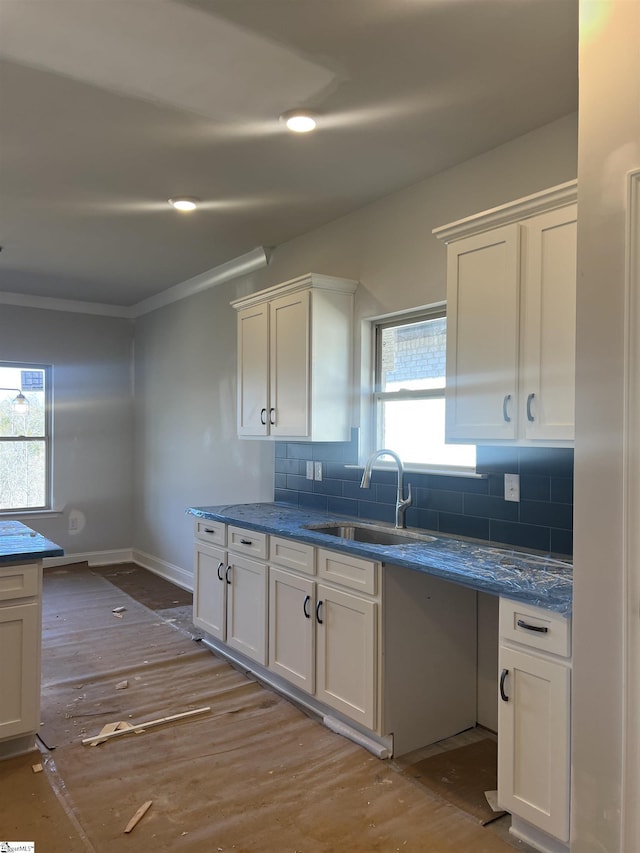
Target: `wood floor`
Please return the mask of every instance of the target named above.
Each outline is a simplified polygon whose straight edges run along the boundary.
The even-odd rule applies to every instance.
[[[127,847],[140,851],[231,851],[235,853],[297,851],[301,853],[425,851],[436,853],[506,853],[530,849],[508,836],[508,816],[486,827],[403,774],[408,764],[434,752],[463,745],[487,734],[473,730],[399,760],[380,761],[355,744],[335,734],[194,641],[184,614],[183,592],[134,566],[92,570],[82,564],[45,572],[43,639],[42,739],[51,749],[0,764],[0,839],[35,840],[37,853],[99,853]],[[94,747],[82,746],[82,738],[100,731],[104,724],[121,720],[133,723],[206,705],[212,710],[198,718],[128,736]],[[129,835],[123,830],[139,806],[151,799],[153,805]],[[44,765],[41,774],[31,770],[38,761]],[[112,611],[124,606],[120,619]]]

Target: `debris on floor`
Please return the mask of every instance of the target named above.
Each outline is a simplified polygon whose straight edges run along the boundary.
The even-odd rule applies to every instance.
[[[124,830],[125,833],[130,833],[144,816],[151,806],[153,801],[149,800],[140,806],[128,823]]]
[[[99,734],[82,740],[83,745],[95,746],[105,741],[113,738],[131,733],[139,733],[144,731],[149,728],[201,714],[212,710],[209,706],[204,707],[144,722],[136,725],[132,725],[126,722],[111,723],[104,726]]]

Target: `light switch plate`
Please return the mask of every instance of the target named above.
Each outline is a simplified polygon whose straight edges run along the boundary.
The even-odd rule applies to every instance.
[[[520,502],[520,476],[517,474],[513,474],[505,473],[504,478],[504,486],[505,500],[507,501]]]
[[[314,480],[314,463],[311,461],[306,461],[306,479],[310,480]]]
[[[321,481],[323,477],[322,466],[322,462],[315,462],[315,480],[317,481]]]

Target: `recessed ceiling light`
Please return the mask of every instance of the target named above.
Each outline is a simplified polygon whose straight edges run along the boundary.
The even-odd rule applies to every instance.
[[[196,209],[200,200],[194,197],[188,197],[184,197],[172,198],[167,201],[177,210],[184,212],[192,211]]]
[[[317,124],[316,117],[312,112],[305,110],[292,110],[281,115],[281,119],[285,122],[287,128],[292,131],[298,133],[306,133],[314,130]]]

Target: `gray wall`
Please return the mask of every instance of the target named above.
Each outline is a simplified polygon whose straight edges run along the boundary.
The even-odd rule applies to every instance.
[[[273,499],[274,447],[268,442],[237,440],[235,387],[236,365],[236,315],[229,303],[236,293],[230,284],[209,290],[143,316],[136,321],[135,342],[135,537],[131,544],[146,556],[161,561],[160,569],[176,576],[176,569],[186,574],[180,581],[187,582],[192,574],[193,552],[193,518],[184,514],[187,506],[220,504]]]
[[[430,234],[434,227],[577,177],[577,117],[573,114],[419,184],[395,194],[276,248],[267,268],[153,312],[136,321],[136,405],[135,548],[191,573],[192,559],[191,527],[183,517],[184,506],[266,499],[273,498],[273,446],[257,441],[239,441],[235,436],[235,313],[228,304],[233,299],[311,271],[360,280],[355,323],[364,317],[416,307],[445,299],[445,247]]]
[[[577,333],[575,481],[575,540],[573,704],[573,848],[577,851],[636,851],[640,849],[640,822],[637,798],[627,801],[628,813],[623,812],[622,785],[625,766],[640,774],[640,755],[623,747],[625,691],[635,685],[625,683],[625,623],[629,613],[638,621],[638,599],[628,601],[625,585],[625,465],[625,338],[627,311],[625,287],[627,172],[640,169],[640,3],[619,2],[600,4],[581,0]],[[627,724],[638,732],[640,708],[636,706]],[[629,837],[622,837],[623,820],[628,820]],[[637,575],[638,565],[628,567]],[[631,444],[637,447],[637,434]]]
[[[132,322],[121,319],[3,305],[0,309],[0,360],[53,364],[54,426],[54,513],[40,516],[21,516],[27,524],[52,539],[71,554],[129,548],[134,537],[132,518],[132,480],[133,446],[131,376]],[[80,521],[78,532],[68,530],[68,516],[74,510]]]

